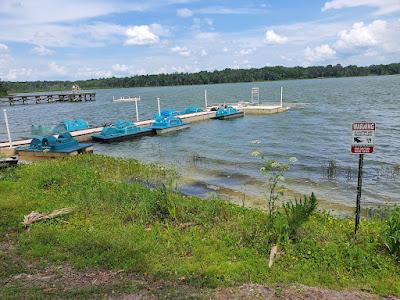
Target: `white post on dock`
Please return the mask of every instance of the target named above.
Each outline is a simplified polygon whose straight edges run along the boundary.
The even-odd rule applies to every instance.
[[[161,98],[157,97],[158,109],[158,114],[161,115],[160,103],[160,99]]]
[[[139,95],[139,99],[135,99],[135,103],[136,115],[136,119],[138,123],[139,121],[139,116],[138,107],[138,103],[136,102],[140,101],[140,97]]]
[[[12,142],[9,126],[7,114],[6,109],[3,109],[5,123],[8,136],[9,144],[10,149],[12,146]]]
[[[207,110],[208,105],[207,98],[207,90],[205,89],[204,97],[205,103],[205,109]]]
[[[283,87],[281,87],[281,91],[280,98],[281,107],[283,107]]]

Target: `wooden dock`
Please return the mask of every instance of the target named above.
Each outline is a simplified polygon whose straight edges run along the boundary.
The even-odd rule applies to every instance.
[[[96,93],[94,92],[57,92],[59,93],[36,94],[24,94],[14,95],[8,96],[8,100],[10,105],[35,103],[36,104],[44,103],[65,102],[78,102],[95,101],[95,97]]]

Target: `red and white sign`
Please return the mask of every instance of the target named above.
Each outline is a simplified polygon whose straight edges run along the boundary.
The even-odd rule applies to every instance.
[[[353,140],[352,138],[351,152],[357,154],[369,154],[374,152],[374,142],[376,126],[376,123],[368,122],[356,122],[352,124],[352,130],[353,136],[352,134]]]

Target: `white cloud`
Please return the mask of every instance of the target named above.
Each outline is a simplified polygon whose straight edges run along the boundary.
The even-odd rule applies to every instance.
[[[7,73],[4,77],[3,79],[5,80],[12,81],[21,81],[29,79],[32,73],[32,69],[28,68],[11,68],[13,69],[9,69]]]
[[[129,69],[129,67],[127,65],[123,64],[114,64],[112,67],[113,71],[117,72],[121,72],[123,73],[128,71]]]
[[[218,33],[214,32],[200,32],[195,35],[196,40],[197,39],[210,40],[212,40],[218,37],[219,35]]]
[[[187,8],[177,9],[177,14],[179,17],[186,18],[193,16],[193,11]]]
[[[160,40],[158,36],[152,32],[150,26],[146,25],[141,25],[139,26],[134,26],[130,27],[126,30],[126,34],[128,38],[125,42],[126,45],[150,45],[159,43]]]
[[[0,43],[0,69],[4,68],[6,65],[12,61],[12,58],[10,54],[9,48],[7,45]]]
[[[267,43],[272,44],[283,44],[287,42],[288,40],[288,38],[284,36],[282,36],[276,33],[272,30],[268,30],[265,35],[266,41]]]
[[[176,46],[169,49],[174,53],[176,53],[184,57],[189,57],[190,55],[190,51],[185,47]]]
[[[67,73],[66,69],[65,67],[60,65],[55,62],[50,62],[48,65],[50,72],[55,74],[58,75],[66,75]]]
[[[205,18],[193,18],[193,24],[191,28],[194,30],[201,30],[199,31],[208,30],[213,30],[213,23],[214,23],[213,19],[207,17]]]
[[[339,9],[356,7],[365,6],[371,7],[376,9],[375,15],[383,15],[388,14],[395,13],[400,11],[400,0],[332,0],[327,2],[323,5],[322,11],[333,9]]]
[[[42,56],[49,56],[55,54],[55,51],[52,50],[47,48],[42,45],[40,45],[31,49],[31,52],[37,55]]]
[[[8,52],[9,49],[7,45],[0,43],[0,53]]]
[[[256,51],[258,49],[254,47],[252,48],[248,48],[242,49],[238,52],[236,53],[241,56],[249,55]]]
[[[76,73],[74,73],[73,78],[78,78],[76,79],[84,78],[88,79],[95,78],[108,78],[113,76],[113,73],[109,70],[105,70],[89,67],[79,67]],[[78,75],[75,74],[77,73]]]
[[[225,47],[221,50],[225,53],[229,52],[229,49]]]
[[[362,22],[358,22],[353,24],[351,29],[347,30],[343,30],[338,33],[339,39],[335,44],[335,48],[340,49],[350,49],[360,47],[367,47],[375,45],[379,42],[379,39],[384,35],[387,25],[387,21],[377,20],[367,25]]]
[[[263,14],[267,12],[267,10],[263,7],[234,7],[214,6],[208,6],[210,7],[201,8],[195,11],[196,13],[205,14],[211,14],[230,15],[250,15]]]
[[[312,48],[308,47],[305,49],[304,54],[305,59],[310,62],[321,62],[326,60],[335,58],[336,52],[333,48],[327,44],[323,44],[323,45]]]
[[[161,36],[168,36],[170,33],[170,29],[162,25],[157,23],[154,23],[149,25],[151,32],[152,32],[156,35]]]
[[[115,1],[93,0],[88,1],[74,0],[26,0],[22,1],[10,0],[2,0],[0,3],[0,11],[8,18],[12,19],[19,24],[47,23],[62,22],[86,19],[103,16],[115,13],[123,13],[135,11],[140,12],[152,10],[173,4],[173,1]]]
[[[204,49],[202,49],[200,55],[203,56],[203,57],[208,55],[207,51]]]

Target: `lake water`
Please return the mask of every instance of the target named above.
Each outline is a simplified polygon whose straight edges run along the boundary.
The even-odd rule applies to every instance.
[[[18,105],[11,107],[3,105],[8,111],[13,138],[29,137],[31,124],[54,125],[66,118],[83,118],[93,125],[100,125],[120,118],[135,119],[134,103],[112,103],[112,96],[141,96],[139,107],[141,120],[149,118],[157,111],[156,97],[160,97],[162,108],[172,107],[179,110],[189,105],[204,106],[204,88],[208,93],[209,103],[249,100],[251,87],[260,87],[262,103],[279,103],[280,86],[284,86],[284,102],[293,103],[293,108],[287,112],[273,115],[250,116],[230,121],[211,120],[192,124],[190,129],[166,136],[157,136],[108,145],[95,144],[95,153],[134,158],[147,162],[158,162],[174,166],[185,179],[182,191],[203,196],[215,191],[232,195],[237,191],[256,197],[263,195],[263,177],[258,173],[263,161],[250,155],[255,150],[261,150],[268,159],[284,161],[290,156],[294,156],[299,160],[287,175],[287,185],[291,190],[301,193],[316,192],[317,196],[332,202],[351,206],[355,203],[358,156],[350,153],[351,133],[351,122],[362,120],[375,121],[377,125],[375,154],[365,155],[364,164],[363,205],[400,204],[400,76],[302,80],[230,84],[97,90],[96,102]],[[324,168],[331,159],[336,162],[336,178],[329,179],[324,176]],[[6,133],[1,119],[0,140],[6,140]]]

